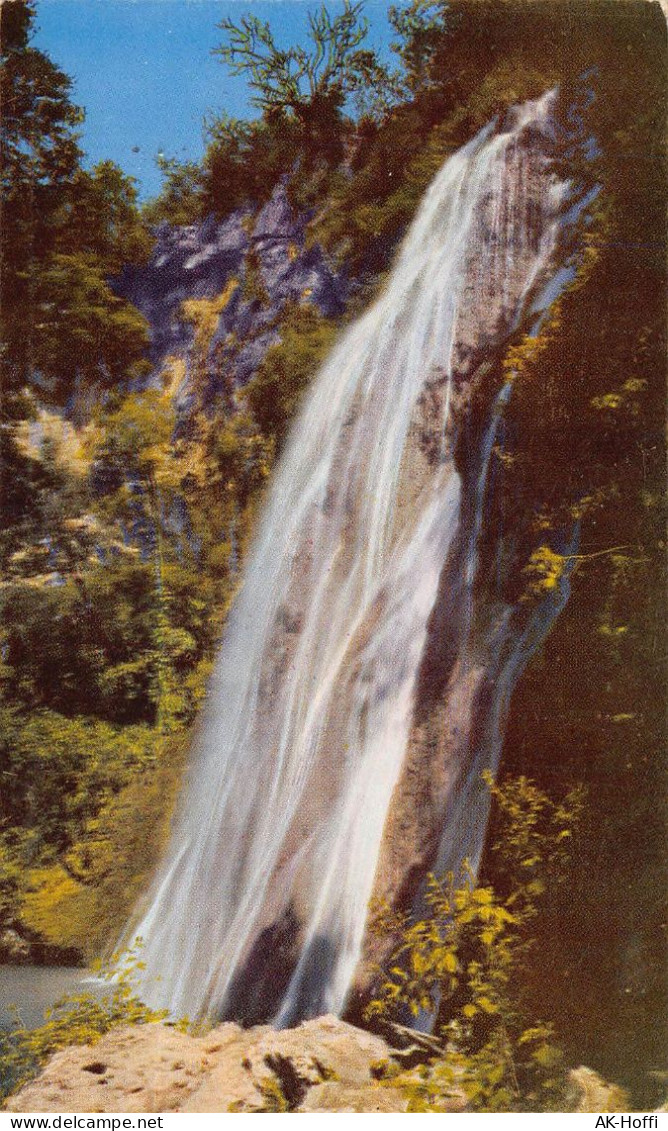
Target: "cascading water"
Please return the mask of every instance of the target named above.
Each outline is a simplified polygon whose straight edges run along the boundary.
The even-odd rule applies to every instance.
[[[425,195],[384,292],[371,309],[344,333],[317,378],[274,479],[259,533],[218,659],[192,775],[168,856],[136,933],[143,938],[141,995],[175,1014],[270,1018],[280,1025],[323,1012],[342,1012],[360,959],[367,915],[393,792],[401,775],[411,731],[418,675],[445,565],[457,545],[469,544],[460,569],[459,598],[468,603],[492,434],[484,442],[468,535],[462,539],[462,483],[453,461],[454,405],[476,358],[514,329],[555,259],[566,187],[550,170],[549,152],[555,94],[515,110],[500,129],[493,123],[446,162]],[[506,695],[518,662],[497,662]],[[457,840],[456,826],[448,823],[443,843]],[[497,705],[491,707],[488,728],[499,728]],[[468,630],[459,639],[468,648]]]

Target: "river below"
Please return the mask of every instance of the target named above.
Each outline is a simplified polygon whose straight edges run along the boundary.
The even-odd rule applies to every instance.
[[[79,967],[0,965],[0,1028],[11,1028],[15,1019],[14,1006],[18,1011],[20,1022],[31,1029],[43,1023],[45,1011],[64,995],[79,992],[102,992],[106,987],[91,975],[89,971]]]

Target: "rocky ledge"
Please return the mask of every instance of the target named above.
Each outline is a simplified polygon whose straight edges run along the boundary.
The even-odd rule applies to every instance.
[[[93,1046],[71,1047],[54,1055],[40,1076],[7,1101],[9,1111],[52,1112],[153,1112],[354,1111],[373,1112],[406,1111],[407,1101],[400,1087],[377,1079],[392,1053],[388,1045],[380,1038],[327,1015],[290,1030],[277,1031],[265,1025],[247,1030],[229,1022],[200,1036],[189,1035],[167,1025],[157,1024],[114,1030]]]
[[[191,1035],[165,1023],[115,1029],[94,1045],[70,1047],[55,1054],[38,1077],[7,1100],[6,1109],[13,1112],[161,1113],[176,1112],[406,1112],[408,1105],[406,1087],[421,1069],[409,1066],[425,1056],[418,1043],[397,1051],[379,1037],[331,1016],[325,1016],[279,1032],[266,1025],[247,1029],[228,1022],[202,1035]],[[625,1095],[620,1089],[604,1083],[591,1069],[579,1068],[570,1073],[568,1111],[592,1112],[625,1110]],[[466,1111],[465,1095],[454,1089],[447,1110],[458,1112]]]

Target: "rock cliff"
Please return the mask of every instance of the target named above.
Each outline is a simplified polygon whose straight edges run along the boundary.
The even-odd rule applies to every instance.
[[[221,374],[227,390],[244,386],[251,379],[269,348],[280,340],[278,322],[289,305],[310,305],[328,319],[343,313],[348,290],[345,280],[330,267],[319,245],[307,243],[308,215],[298,213],[290,203],[285,179],[277,185],[269,201],[255,214],[249,209],[237,210],[218,223],[213,216],[199,224],[175,228],[163,223],[156,229],[153,254],[146,266],[127,268],[115,282],[118,293],[133,303],[147,319],[151,332],[150,355],[156,380],[167,358],[186,358],[187,370],[177,394],[179,407],[194,409],[192,373],[197,320],[192,304],[210,301],[211,320],[202,346],[208,379],[199,396],[208,409],[221,396]]]
[[[382,295],[341,338],[322,369],[273,481],[243,589],[228,623],[201,733],[197,769],[182,804],[170,854],[136,931],[145,941],[141,995],[172,1014],[285,1024],[330,1011],[358,1020],[378,969],[387,959],[397,939],[378,940],[366,921],[369,899],[412,913],[429,869],[458,872],[466,858],[476,868],[482,851],[489,798],[480,773],[497,768],[508,700],[518,676],[568,598],[567,573],[536,603],[507,599],[504,577],[516,570],[520,528],[493,545],[499,566],[489,585],[479,547],[487,511],[491,459],[513,378],[505,359],[512,343],[533,334],[579,263],[575,224],[588,197],[556,165],[565,140],[582,143],[565,125],[556,90],[493,121],[443,166],[421,203]],[[255,221],[244,270],[262,296],[249,300],[229,276],[210,276],[229,296],[210,339],[226,351],[230,334],[244,340],[235,365],[208,353],[209,382],[245,383],[249,349],[262,348],[270,319],[312,278],[322,309],[331,309],[334,282],[318,252],[313,278],[300,228],[281,185]],[[203,253],[193,255],[193,270],[200,270]]]

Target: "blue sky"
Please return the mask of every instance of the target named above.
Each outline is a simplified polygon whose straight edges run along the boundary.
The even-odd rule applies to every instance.
[[[270,22],[278,40],[289,44],[303,38],[309,6],[309,0],[141,0],[38,0],[35,43],[74,81],[73,100],[87,110],[82,140],[89,164],[109,157],[136,179],[143,199],[156,193],[161,180],[154,160],[158,151],[181,159],[200,158],[203,148],[201,123],[205,114],[225,110],[235,117],[251,113],[244,78],[230,76],[221,62],[209,53],[223,37],[215,25],[225,16],[238,17],[247,10]],[[385,0],[367,0],[365,11],[371,26],[368,40],[387,58],[390,37]],[[343,6],[334,0],[327,5],[333,13]]]

